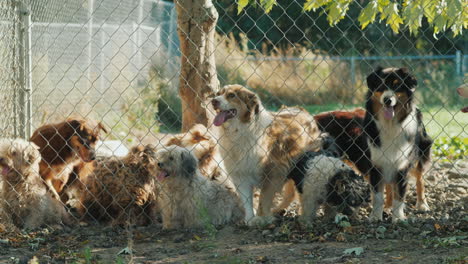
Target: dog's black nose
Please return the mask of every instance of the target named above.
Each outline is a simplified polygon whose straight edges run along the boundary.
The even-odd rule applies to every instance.
[[[213,106],[216,110],[217,107],[218,109],[220,105],[220,101],[216,100],[218,99],[213,99],[211,102]]]
[[[163,163],[158,162],[157,166],[158,164],[158,167],[162,168],[163,167]]]
[[[392,102],[392,101],[391,97],[385,97],[384,96],[383,101],[386,106],[391,106]]]

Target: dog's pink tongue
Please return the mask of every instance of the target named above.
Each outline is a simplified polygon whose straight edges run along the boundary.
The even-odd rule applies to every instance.
[[[215,117],[213,123],[216,126],[220,126],[226,121],[228,113],[227,111],[220,111]]]
[[[393,107],[384,107],[384,117],[386,120],[390,120],[393,119],[394,115],[394,111]]]
[[[9,168],[4,166],[3,168],[2,166],[2,175],[7,175],[9,173],[10,169]]]
[[[165,171],[161,171],[157,176],[157,180],[162,182],[162,181],[166,180],[165,179],[168,175],[169,174]]]

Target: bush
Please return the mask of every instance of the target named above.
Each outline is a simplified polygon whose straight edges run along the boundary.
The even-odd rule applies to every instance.
[[[440,137],[435,140],[434,144],[434,148],[433,152],[434,156],[442,161],[446,161],[446,162],[455,160],[460,159],[465,159],[468,155],[468,138],[452,137]]]

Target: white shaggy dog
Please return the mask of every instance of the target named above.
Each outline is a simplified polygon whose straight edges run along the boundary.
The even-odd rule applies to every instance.
[[[33,229],[44,225],[69,224],[73,223],[71,216],[66,211],[63,205],[48,192],[44,183],[39,174],[39,163],[41,160],[41,156],[35,144],[21,139],[0,139],[0,164],[3,183],[2,190],[2,207],[4,212],[14,225],[21,228]]]
[[[239,85],[229,85],[222,88],[211,102],[216,114],[213,120],[225,167],[228,173],[236,187],[246,212],[246,220],[251,226],[269,219],[272,214],[271,210],[275,193],[279,192],[283,186],[294,159],[313,147],[315,142],[319,135],[319,130],[313,118],[305,111],[298,108],[291,109],[285,108],[276,113],[265,110],[256,94]],[[253,194],[255,186],[261,190],[257,214],[260,218],[254,217],[253,202]]]
[[[200,227],[207,223],[215,225],[220,225],[234,223],[240,223],[244,218],[244,211],[241,205],[240,200],[236,194],[215,181],[212,181],[203,176],[198,168],[198,163],[196,158],[188,149],[177,146],[170,146],[157,152],[158,162],[160,172],[157,178],[161,183],[159,194],[158,204],[161,211],[164,229],[189,228]]]

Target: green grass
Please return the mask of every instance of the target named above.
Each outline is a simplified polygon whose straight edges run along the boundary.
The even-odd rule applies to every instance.
[[[458,137],[463,139],[468,137],[468,114],[461,112],[459,108],[442,106],[430,106],[421,108],[423,115],[423,122],[429,135],[434,139],[442,137]],[[314,114],[327,111],[338,110],[348,110],[363,106],[359,105],[351,105],[329,104],[327,105],[313,105],[303,106],[309,113]],[[273,108],[272,110],[278,110]]]
[[[457,108],[450,108],[443,106],[430,106],[432,107],[423,108],[421,109],[423,113],[423,121],[430,136],[435,139],[441,137],[453,137],[468,138],[468,114],[462,112]]]

